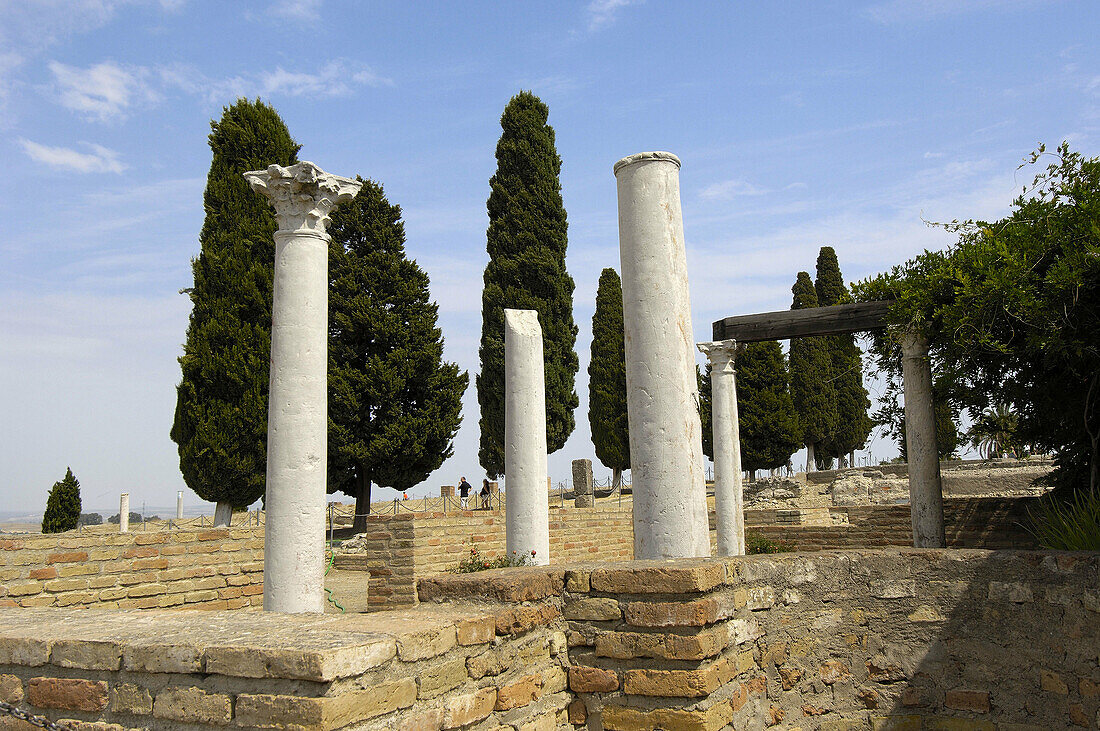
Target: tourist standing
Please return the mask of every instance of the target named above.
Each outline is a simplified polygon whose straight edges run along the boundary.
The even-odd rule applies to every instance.
[[[489,480],[487,478],[483,480],[483,486],[480,492],[481,502],[481,509],[488,510],[491,508],[491,504],[490,500],[491,496],[491,492]]]
[[[468,509],[468,496],[473,487],[467,482],[466,477],[462,476],[458,488],[461,501],[461,508],[464,510]]]

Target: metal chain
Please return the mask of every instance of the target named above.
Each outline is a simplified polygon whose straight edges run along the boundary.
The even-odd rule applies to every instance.
[[[24,721],[34,726],[55,731],[73,731],[73,727],[51,721],[46,716],[37,716],[22,710],[13,705],[0,701],[0,714],[8,715]]]

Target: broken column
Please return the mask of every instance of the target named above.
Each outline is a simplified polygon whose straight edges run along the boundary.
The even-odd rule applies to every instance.
[[[325,173],[313,163],[303,161],[288,167],[273,165],[262,171],[251,171],[244,174],[253,189],[267,197],[275,210],[280,228],[274,233],[275,255],[268,428],[264,575],[264,610],[296,613],[323,611],[327,445],[327,415],[328,257],[329,237],[325,230],[332,208],[356,195],[361,183]]]
[[[120,493],[119,529],[121,533],[125,533],[129,531],[129,493]]]
[[[533,563],[545,565],[549,563],[549,533],[547,479],[545,384],[542,334],[537,311],[505,309],[505,364],[505,481],[506,549],[508,554],[529,555],[534,550]]]
[[[708,356],[712,387],[711,410],[713,438],[715,511],[717,532],[717,554],[725,556],[745,555],[742,476],[735,374],[736,340],[700,343],[698,349]]]
[[[679,188],[680,159],[668,152],[644,152],[627,157],[614,164],[617,179],[629,433],[633,490],[634,559],[647,559],[710,556],[709,535],[692,327]]]
[[[180,521],[183,517],[183,491],[177,491],[176,519]]]
[[[941,476],[936,436],[928,337],[912,329],[901,337],[904,396],[905,433],[910,493],[911,520],[915,547],[946,547]]]
[[[590,508],[594,506],[594,491],[592,467],[591,459],[578,459],[572,461],[572,480],[575,504],[576,508]]]

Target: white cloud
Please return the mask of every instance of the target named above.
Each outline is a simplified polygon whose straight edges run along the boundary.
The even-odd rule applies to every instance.
[[[192,67],[178,66],[159,69],[159,74],[163,83],[203,97],[211,103],[223,103],[241,97],[299,96],[317,98],[347,96],[353,94],[356,87],[365,86],[374,87],[392,85],[392,80],[378,75],[367,65],[347,59],[333,59],[315,72],[289,71],[279,66],[273,70],[218,79],[207,78]]]
[[[55,168],[66,169],[82,173],[100,172],[107,173],[120,173],[127,168],[119,159],[119,153],[103,146],[90,143],[81,143],[91,151],[82,152],[69,148],[43,145],[26,139],[20,139],[19,142],[28,156],[33,160]]]
[[[773,192],[768,189],[762,188],[746,181],[738,179],[733,179],[709,185],[701,191],[700,197],[706,200],[731,200],[735,197],[764,195]]]
[[[270,12],[274,15],[293,20],[313,22],[319,20],[322,0],[277,0],[271,4]]]
[[[886,25],[922,22],[936,19],[989,10],[1006,11],[1031,8],[1043,3],[1043,0],[888,0],[872,4],[864,9],[864,15],[879,23]]]
[[[619,10],[637,2],[637,0],[591,0],[586,9],[588,21],[588,31],[593,32],[613,23]]]
[[[155,96],[143,81],[148,73],[146,69],[138,67],[126,68],[111,61],[105,61],[83,69],[52,61],[48,66],[54,76],[60,102],[63,106],[88,118],[103,121],[122,118],[129,107],[138,100],[152,100]]]

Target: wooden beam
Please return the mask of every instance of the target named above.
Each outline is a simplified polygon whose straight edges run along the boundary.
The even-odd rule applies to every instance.
[[[728,317],[712,323],[713,339],[717,341],[731,339],[741,342],[751,342],[860,332],[884,328],[886,324],[885,314],[893,302],[888,300],[868,302]]]

